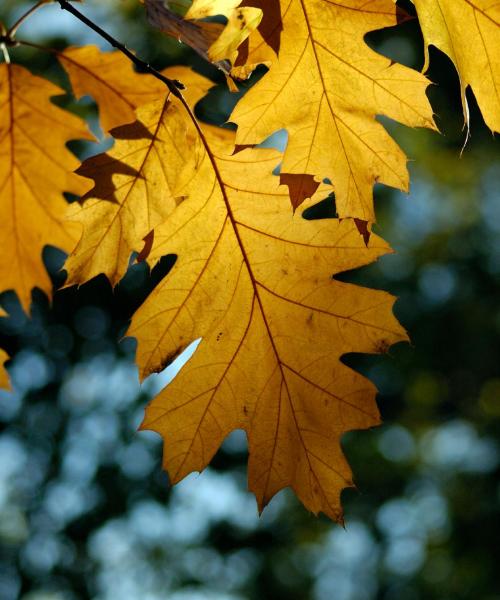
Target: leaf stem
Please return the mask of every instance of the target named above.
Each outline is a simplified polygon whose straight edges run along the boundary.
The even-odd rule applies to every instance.
[[[179,81],[168,78],[159,72],[147,63],[136,56],[125,46],[88,18],[73,6],[66,0],[57,0],[61,8],[69,12],[84,24],[103,38],[111,45],[122,53],[137,66],[164,83],[172,94],[178,98],[183,100],[180,90],[184,89],[184,85]]]
[[[6,36],[12,39],[15,35],[19,27],[34,13],[45,5],[54,1],[52,0],[41,0],[33,6],[14,23],[7,31]]]

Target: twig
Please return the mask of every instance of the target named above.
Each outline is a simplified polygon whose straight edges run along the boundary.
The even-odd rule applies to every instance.
[[[53,2],[53,0],[40,0],[40,1],[19,18],[9,29],[6,34],[6,36],[12,39],[15,35],[18,29],[25,21],[27,19],[34,13],[42,7],[47,4]]]
[[[184,89],[184,85],[180,82],[166,77],[148,64],[136,56],[121,43],[89,19],[73,6],[66,0],[57,0],[62,10],[66,10],[75,16],[79,20],[102,37],[112,46],[123,53],[130,60],[140,68],[152,75],[166,85],[171,93],[179,99],[184,100],[180,90]]]

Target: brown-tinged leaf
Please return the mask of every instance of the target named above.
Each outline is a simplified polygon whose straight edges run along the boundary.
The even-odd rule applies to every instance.
[[[428,46],[434,45],[449,56],[454,63],[459,73],[465,122],[469,123],[469,113],[465,94],[467,86],[471,86],[486,123],[491,130],[500,132],[500,3],[489,0],[413,0],[416,7],[426,46],[426,61],[423,71],[427,69],[429,61]]]
[[[209,49],[213,43],[215,43],[224,30],[224,26],[218,23],[212,23],[189,21],[168,8],[162,0],[143,0],[145,7],[148,19],[151,25],[166,34],[180,41],[189,46],[199,54],[205,60],[210,61],[209,54]],[[231,66],[229,62],[224,60],[216,63],[216,66],[228,76]]]
[[[280,184],[288,186],[291,203],[294,211],[298,208],[299,205],[303,203],[305,199],[313,197],[320,184],[319,182],[315,181],[313,175],[291,174],[280,174]]]
[[[205,126],[203,136],[193,128],[188,133],[196,162],[182,172],[176,187],[185,199],[156,230],[148,260],[152,265],[167,253],[179,256],[173,270],[155,289],[134,316],[128,334],[138,339],[137,360],[142,377],[160,370],[194,339],[203,338],[196,352],[174,381],[149,405],[142,428],[158,431],[165,439],[164,465],[174,483],[207,465],[225,437],[235,428],[245,429],[249,442],[249,485],[262,509],[281,488],[291,486],[309,510],[328,514],[333,519],[341,520],[340,492],[352,484],[351,473],[341,450],[340,439],[345,430],[369,427],[379,422],[374,385],[341,363],[340,357],[347,352],[375,352],[407,337],[392,314],[393,296],[333,280],[332,275],[370,263],[391,249],[375,235],[366,246],[352,219],[307,221],[289,211],[286,191],[271,173],[280,156],[273,150],[246,149],[232,156],[233,133]],[[148,126],[138,120],[137,127]]]
[[[0,231],[0,290],[15,290],[24,309],[29,310],[32,288],[37,287],[51,296],[52,286],[42,261],[41,253],[45,245],[50,244],[68,252],[72,250],[78,238],[79,227],[63,221],[67,206],[62,192],[82,194],[88,189],[87,181],[73,173],[79,163],[66,146],[67,141],[74,139],[92,139],[85,124],[81,119],[57,107],[50,101],[51,97],[65,92],[49,81],[33,75],[22,66],[10,64],[0,64],[0,204],[3,222]]]
[[[364,41],[364,36],[370,31],[395,25],[397,21],[397,8],[392,0],[343,0],[337,3],[326,0],[280,0],[283,29],[280,38],[279,57],[271,66],[270,71],[240,100],[230,119],[238,125],[237,145],[257,144],[276,131],[283,128],[288,130],[289,140],[282,167],[282,174],[305,174],[332,180],[339,217],[354,217],[373,223],[373,184],[377,181],[405,190],[409,187],[405,155],[375,117],[382,114],[410,126],[434,127],[431,107],[425,94],[428,81],[423,75],[377,54]]]
[[[84,282],[103,272],[115,286],[127,270],[131,252],[140,249],[142,240],[151,230],[164,221],[177,205],[176,182],[180,171],[192,160],[191,149],[186,135],[185,116],[168,98],[137,109],[137,122],[112,130],[117,143],[109,153],[88,159],[80,170],[81,175],[94,179],[95,185],[82,205],[72,205],[67,217],[81,224],[83,229],[82,238],[64,266],[68,272],[67,286]]]
[[[242,0],[194,0],[186,15],[182,16],[171,10],[170,3],[162,0],[143,0],[150,24],[168,35],[177,39],[188,45],[206,60],[212,62],[228,76],[231,74],[231,68],[238,58],[238,48],[257,28],[262,18],[262,10],[249,6],[239,6]],[[218,23],[204,21],[205,17],[224,15],[227,19],[226,26]],[[241,77],[243,67],[238,67],[238,76]],[[247,67],[248,75],[252,70]]]
[[[240,6],[242,0],[195,0],[186,15],[186,19],[197,20],[213,16],[221,15],[227,17],[227,24],[218,39],[212,43],[208,51],[208,58],[215,63],[228,59],[232,66],[237,60],[239,46],[256,30],[262,19],[263,13],[260,9],[250,6]]]
[[[280,11],[279,0],[243,0],[240,6],[251,6],[262,10],[263,16],[257,29],[251,33],[249,37],[243,41],[238,50],[238,56],[231,71],[231,76],[237,79],[246,80],[259,64],[269,67],[275,59],[279,51],[282,29],[282,24]]]
[[[87,159],[79,170],[80,174],[95,181],[94,187],[84,198],[83,206],[75,204],[69,208],[68,218],[81,224],[83,229],[82,236],[74,252],[68,259],[65,266],[68,272],[67,286],[84,282],[103,272],[115,286],[127,270],[131,252],[142,249],[144,238],[171,213],[182,200],[182,196],[176,192],[176,182],[181,172],[193,164],[192,140],[187,137],[186,112],[170,94],[163,94],[162,99],[137,109],[137,122],[114,129],[111,133],[117,142],[110,152]],[[186,96],[194,105],[211,87],[212,83],[184,66],[163,71],[168,77],[181,79],[187,85]],[[96,97],[101,98],[100,90],[93,81]],[[115,89],[120,96],[121,90],[118,83]]]

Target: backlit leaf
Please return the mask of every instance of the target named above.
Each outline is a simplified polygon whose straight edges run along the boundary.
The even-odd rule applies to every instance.
[[[114,286],[122,278],[127,268],[131,252],[140,250],[144,239],[154,228],[165,220],[183,197],[175,192],[177,177],[194,160],[191,147],[192,140],[187,138],[186,111],[169,95],[163,102],[138,108],[137,115],[140,121],[111,130],[116,141],[112,151],[86,160],[79,170],[79,174],[94,180],[94,186],[83,199],[83,206],[74,203],[69,211],[68,219],[82,224],[82,236],[74,252],[65,263],[68,274],[67,285],[84,282],[101,273],[105,273]],[[164,74],[173,79],[181,79],[186,86],[185,96],[194,105],[211,87],[211,82],[185,67],[165,69]],[[86,87],[88,79],[79,80],[76,73],[75,79],[82,94],[93,94],[99,105],[106,86],[95,79]],[[129,83],[122,85],[117,79],[113,92],[117,98],[125,96]],[[128,61],[114,52],[108,60],[124,69]],[[164,84],[160,97],[164,96]]]
[[[0,208],[2,216],[2,226],[0,230],[0,291],[15,290],[24,309],[29,310],[32,289],[36,286],[51,296],[52,286],[43,264],[41,254],[44,246],[50,244],[68,252],[72,250],[78,238],[79,227],[64,222],[66,207],[63,192],[81,194],[88,190],[88,182],[73,173],[79,162],[65,146],[68,141],[74,139],[91,139],[84,122],[79,118],[57,107],[50,101],[51,97],[65,92],[48,81],[35,76],[21,66],[10,64],[0,64]]]
[[[416,7],[426,46],[434,45],[449,56],[457,68],[460,78],[465,120],[469,121],[468,109],[465,94],[466,88],[470,85],[474,93],[486,123],[491,130],[500,132],[500,3],[489,0],[413,0]],[[429,60],[427,48],[425,70]]]
[[[375,117],[382,114],[410,126],[434,127],[432,111],[425,93],[428,82],[424,76],[374,52],[363,40],[367,32],[397,24],[398,10],[392,0],[344,0],[338,3],[327,0],[281,0],[282,28],[279,45],[279,57],[271,66],[270,71],[241,99],[230,119],[238,125],[237,145],[257,144],[278,129],[287,129],[289,138],[282,168],[283,174],[310,175],[331,180],[335,191],[338,214],[342,217],[355,217],[369,222],[374,220],[372,193],[373,184],[377,181],[404,190],[408,188],[406,157]],[[269,31],[275,33],[281,29],[277,22]],[[271,0],[273,6],[278,0]]]
[[[181,200],[175,196],[175,187],[179,172],[192,158],[182,113],[168,99],[163,102],[138,109],[137,118],[141,120],[141,125],[134,124],[114,129],[112,133],[116,140],[115,147],[107,154],[97,156],[86,161],[79,172],[95,180],[95,186],[89,193],[82,207],[75,204],[67,217],[82,224],[83,232],[80,242],[66,264],[68,275],[67,285],[84,282],[101,273],[105,273],[114,286],[121,279],[127,268],[131,252],[140,249],[142,240],[158,225],[163,222]]]
[[[177,377],[148,407],[143,427],[159,432],[165,439],[164,464],[173,482],[206,466],[226,436],[235,428],[245,429],[249,442],[249,485],[262,509],[277,491],[290,485],[304,504],[313,512],[323,511],[334,519],[341,519],[340,492],[352,484],[351,473],[340,448],[340,438],[346,430],[369,427],[379,422],[374,385],[339,361],[346,352],[377,352],[406,337],[390,311],[395,300],[388,294],[336,281],[331,275],[369,263],[390,250],[379,237],[372,236],[367,247],[352,219],[307,221],[289,211],[287,196],[271,173],[280,155],[273,151],[247,149],[231,157],[233,133],[204,126],[204,140],[200,135],[191,148],[197,159],[193,168],[184,170],[176,189],[185,199],[156,230],[149,260],[152,264],[164,255],[174,253],[179,257],[172,271],[155,289],[134,315],[128,334],[138,339],[137,360],[142,377],[162,369],[195,339],[203,338],[196,352]]]

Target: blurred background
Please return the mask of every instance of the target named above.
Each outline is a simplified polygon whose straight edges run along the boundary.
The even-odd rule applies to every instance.
[[[345,528],[308,514],[289,491],[278,495],[259,519],[254,499],[246,490],[246,439],[240,431],[231,434],[209,468],[172,488],[161,468],[161,443],[157,434],[136,431],[146,403],[172,378],[185,356],[140,387],[134,362],[135,342],[123,336],[132,313],[175,262],[168,256],[150,273],[144,265],[134,265],[114,291],[102,276],[78,289],[59,290],[52,302],[35,290],[31,317],[24,315],[14,294],[7,292],[0,299],[9,316],[0,320],[0,344],[13,358],[9,365],[14,392],[0,392],[0,600],[164,600],[499,600],[498,544],[500,539],[500,243],[500,152],[470,93],[471,137],[461,154],[465,138],[458,79],[451,61],[433,48],[429,76],[434,83],[429,94],[442,135],[403,127],[381,118],[409,156],[412,188],[409,196],[377,185],[376,200],[379,222],[375,228],[398,252],[364,269],[340,276],[346,280],[390,291],[399,297],[395,311],[413,341],[393,347],[385,357],[347,356],[345,362],[369,376],[380,389],[379,404],[385,425],[369,431],[351,432],[342,440],[358,489],[344,492]],[[88,0],[81,9],[155,65],[190,64],[219,84],[198,109],[199,117],[222,124],[238,97],[228,93],[221,75],[184,47],[150,30],[137,1]],[[17,37],[52,47],[92,43],[107,46],[57,6],[47,6],[22,27]],[[367,36],[367,42],[379,52],[420,70],[425,56],[417,20]],[[49,53],[17,47],[11,57],[68,88],[66,78]],[[77,103],[69,94],[56,102],[87,117],[98,134],[97,110],[89,98]],[[47,247],[43,256],[56,288],[64,283],[63,253]],[[1,1],[0,20],[9,25],[33,2]],[[331,197],[305,218],[335,216],[334,201]],[[81,156],[96,152],[95,147],[74,142],[71,148]],[[414,14],[411,2],[398,3]]]

